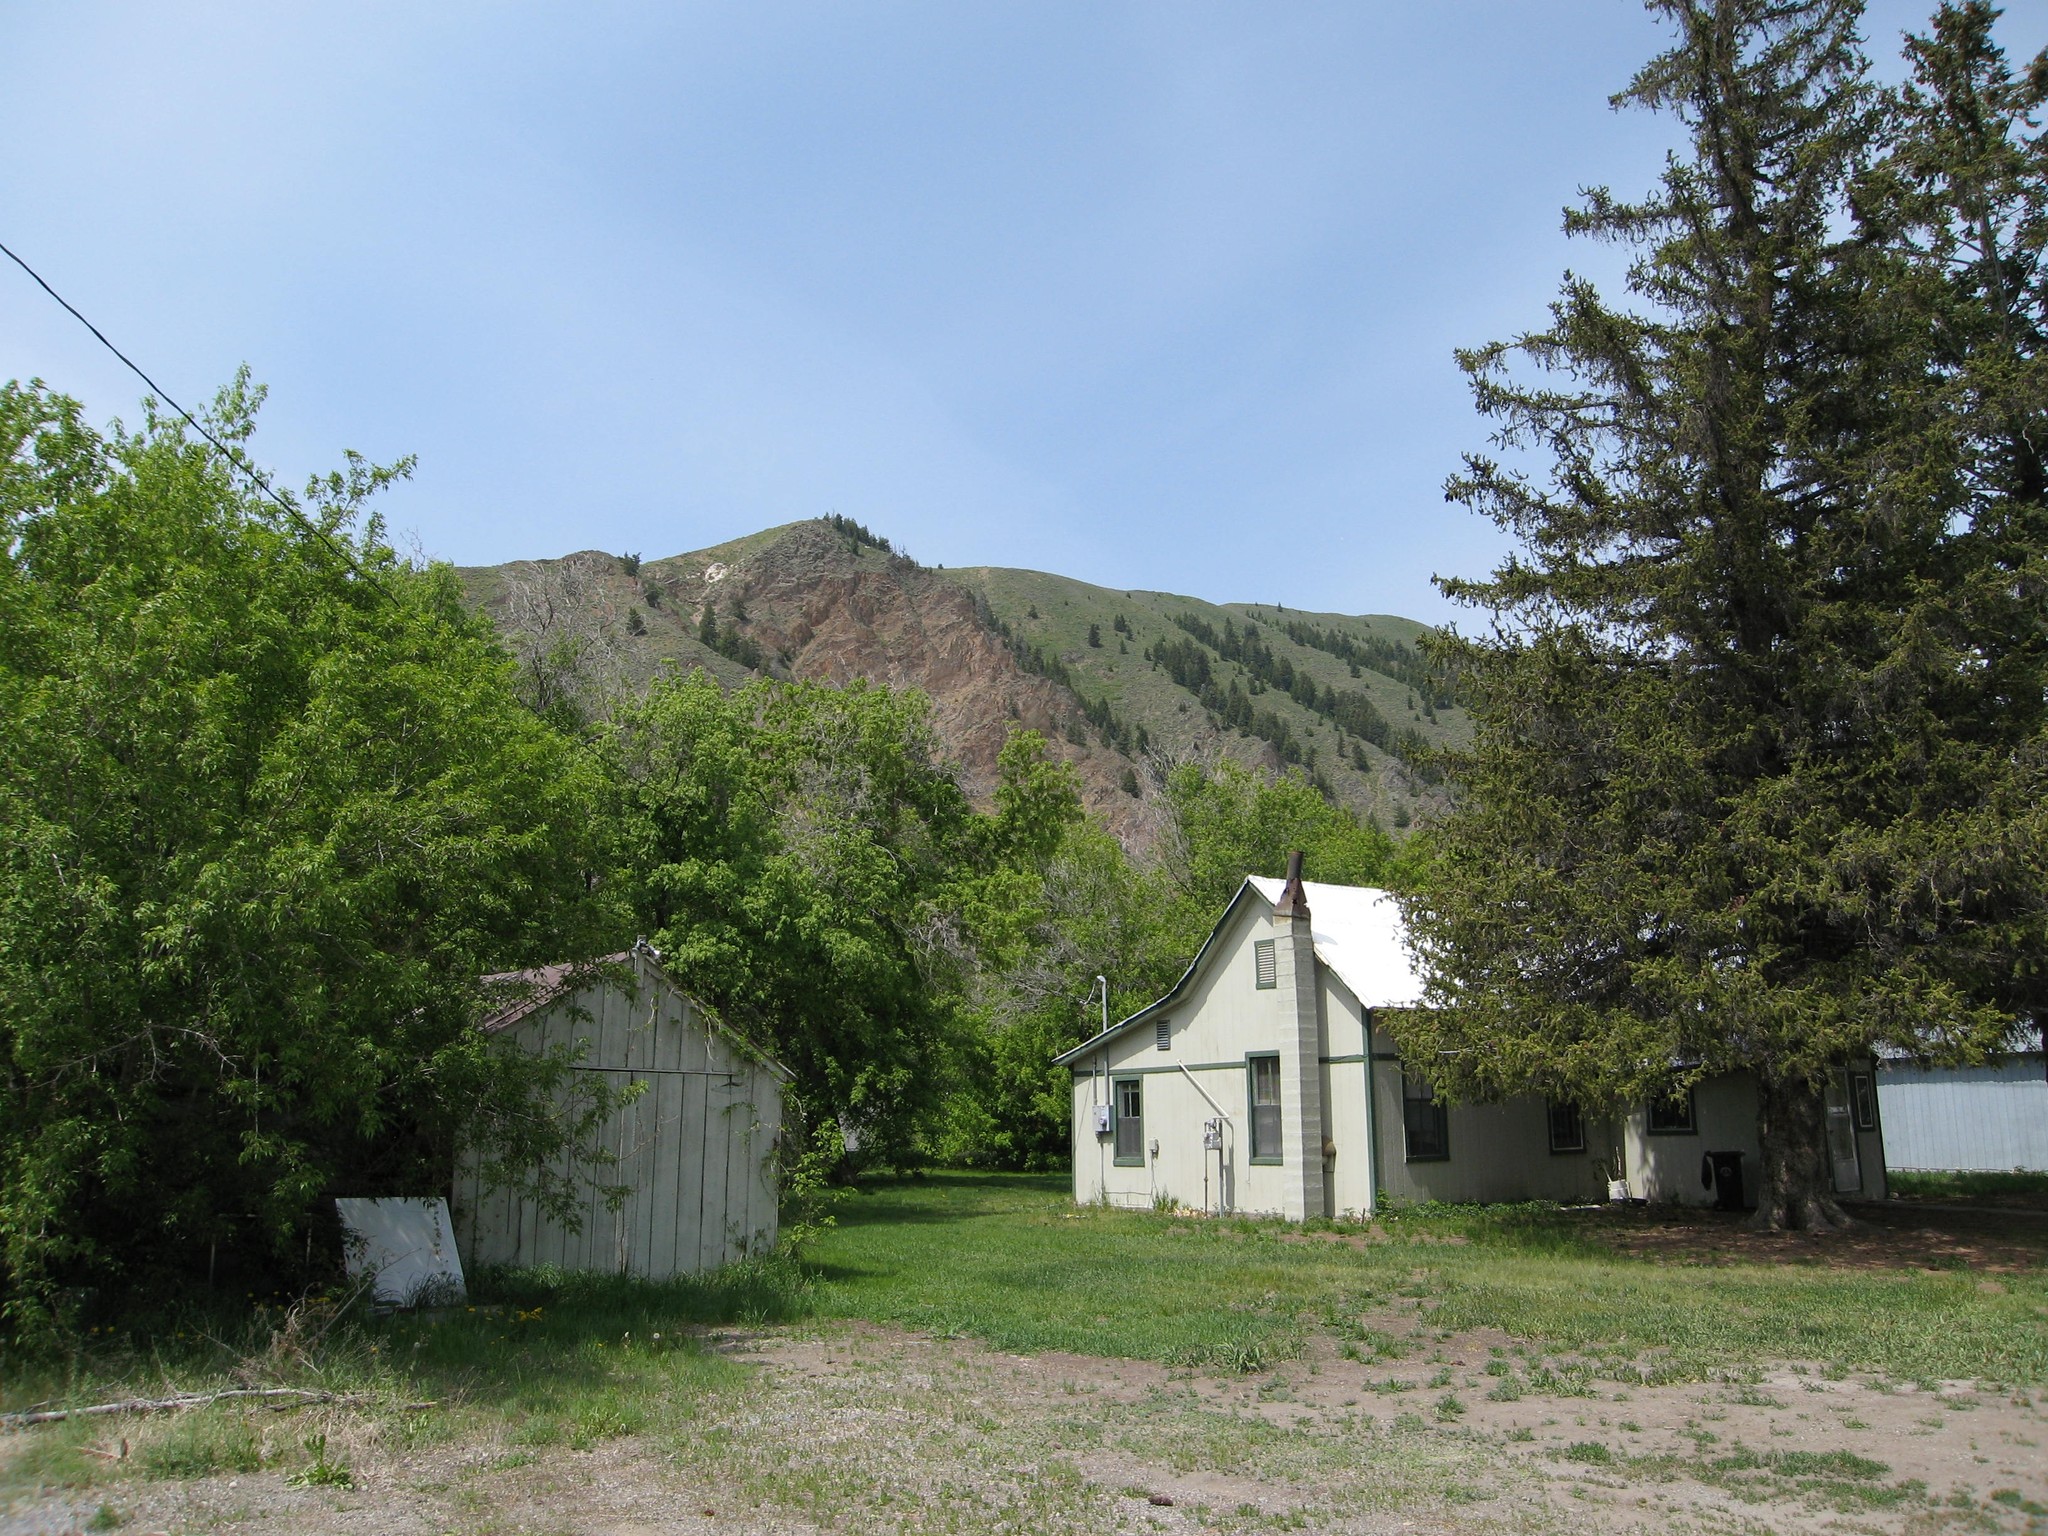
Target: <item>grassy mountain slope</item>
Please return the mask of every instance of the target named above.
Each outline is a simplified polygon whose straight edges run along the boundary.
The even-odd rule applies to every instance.
[[[645,687],[665,666],[704,667],[730,687],[755,674],[919,687],[932,697],[938,731],[971,793],[988,791],[1002,739],[1017,724],[1042,731],[1081,776],[1090,809],[1132,840],[1150,840],[1157,769],[1179,758],[1222,753],[1251,764],[1307,772],[1334,798],[1399,828],[1441,800],[1416,749],[1464,736],[1463,714],[1430,696],[1413,643],[1424,627],[1400,617],[1308,614],[1261,604],[1218,605],[1169,593],[1110,590],[1049,573],[989,567],[949,570],[920,567],[856,525],[815,520],[770,529],[703,550],[644,562],[598,552],[460,571],[470,597],[495,620],[538,684],[588,694]]]
[[[1400,662],[1358,664],[1288,634],[1288,626],[1364,654],[1376,640],[1406,656],[1406,669],[1423,670],[1414,643],[1427,627],[1404,618],[1306,613],[1263,604],[1215,604],[1176,594],[1143,590],[1117,591],[1042,572],[984,567],[945,572],[980,597],[989,617],[1020,645],[1060,661],[1083,699],[1105,701],[1120,720],[1145,728],[1152,748],[1169,754],[1216,751],[1268,767],[1296,766],[1318,778],[1332,797],[1396,825],[1441,798],[1426,769],[1411,765],[1395,750],[1402,732],[1412,732],[1412,746],[1463,743],[1470,729],[1463,712],[1447,704],[1433,705],[1426,691],[1387,670]],[[1272,683],[1275,672],[1311,678],[1319,694],[1362,696],[1387,725],[1390,742],[1378,744]],[[1233,725],[1194,682],[1185,664],[1176,671],[1160,654],[1161,642],[1183,660],[1195,649],[1205,658],[1215,691],[1227,697],[1233,684],[1244,694],[1251,720]],[[1233,631],[1241,638],[1254,635],[1279,667],[1226,658],[1217,644]]]

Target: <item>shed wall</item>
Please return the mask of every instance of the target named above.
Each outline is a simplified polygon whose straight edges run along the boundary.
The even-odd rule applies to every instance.
[[[773,1070],[744,1053],[650,967],[643,966],[637,998],[609,985],[593,986],[536,1010],[499,1037],[512,1047],[541,1051],[567,1046],[580,1052],[579,1073],[594,1073],[613,1091],[643,1084],[637,1097],[614,1112],[598,1133],[598,1144],[616,1163],[557,1164],[579,1188],[581,1230],[550,1217],[534,1200],[485,1184],[474,1162],[464,1161],[455,1178],[455,1219],[471,1264],[543,1265],[659,1278],[711,1269],[773,1246],[778,1228],[773,1161],[781,1114],[780,1084]],[[601,1191],[623,1185],[625,1194],[614,1211]]]

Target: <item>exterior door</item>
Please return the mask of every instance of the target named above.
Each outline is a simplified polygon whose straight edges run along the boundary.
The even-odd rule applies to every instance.
[[[1833,1185],[1836,1193],[1851,1193],[1861,1191],[1862,1179],[1852,1103],[1845,1072],[1837,1071],[1830,1074],[1826,1082],[1825,1099],[1828,1144],[1833,1173]]]

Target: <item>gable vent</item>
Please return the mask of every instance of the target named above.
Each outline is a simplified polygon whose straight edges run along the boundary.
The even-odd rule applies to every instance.
[[[1161,1051],[1166,1051],[1170,1049],[1170,1021],[1164,1019],[1155,1022],[1155,1040],[1156,1048]]]
[[[1271,989],[1277,987],[1277,965],[1275,940],[1255,940],[1255,984],[1258,989]]]

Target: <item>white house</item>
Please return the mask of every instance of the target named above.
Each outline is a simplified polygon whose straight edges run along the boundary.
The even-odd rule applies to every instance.
[[[1286,881],[1249,877],[1229,903],[1189,968],[1166,995],[1056,1059],[1073,1073],[1074,1194],[1079,1201],[1274,1214],[1290,1219],[1374,1212],[1381,1197],[1475,1201],[1606,1199],[1618,1174],[1633,1197],[1711,1205],[1736,1193],[1715,1185],[1709,1154],[1738,1154],[1751,1205],[1758,1173],[1755,1091],[1746,1075],[1713,1078],[1682,1099],[1642,1105],[1623,1117],[1596,1117],[1532,1094],[1488,1104],[1445,1106],[1419,1074],[1405,1070],[1380,1016],[1422,1004],[1423,990],[1395,899],[1382,890],[1301,881],[1297,855]],[[1850,1077],[1841,1074],[1829,1093],[1838,1192],[1881,1198],[1885,1179],[1873,1095],[1866,1129]]]
[[[587,967],[553,966],[493,980],[526,982],[528,995],[484,1024],[506,1047],[541,1052],[566,1046],[579,1057],[573,1072],[597,1074],[612,1091],[645,1085],[603,1124],[598,1143],[616,1162],[561,1169],[581,1184],[578,1225],[556,1221],[533,1200],[487,1183],[473,1161],[458,1167],[452,1202],[458,1242],[469,1266],[501,1264],[628,1273],[652,1279],[711,1269],[772,1247],[779,1232],[775,1162],[786,1073],[677,987],[645,944]],[[615,1210],[599,1191],[607,1184],[626,1189]]]

